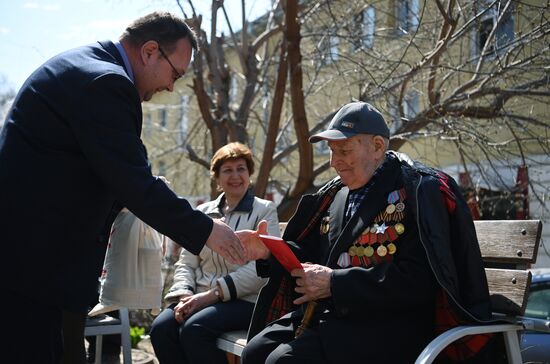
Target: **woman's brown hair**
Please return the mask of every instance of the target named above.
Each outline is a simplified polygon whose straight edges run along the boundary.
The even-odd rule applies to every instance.
[[[210,170],[211,178],[215,179],[219,177],[219,172],[222,165],[228,160],[233,159],[237,159],[241,158],[245,160],[248,170],[250,176],[254,173],[254,163],[251,150],[245,145],[241,143],[237,142],[226,144],[226,145],[218,149],[212,158],[210,166]]]

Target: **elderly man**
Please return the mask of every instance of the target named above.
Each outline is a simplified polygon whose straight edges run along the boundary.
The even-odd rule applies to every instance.
[[[243,363],[412,363],[424,347],[434,336],[438,324],[452,325],[464,321],[484,320],[490,318],[489,295],[474,227],[467,207],[454,181],[441,172],[413,162],[398,153],[388,151],[389,131],[381,114],[368,103],[354,102],[341,107],[326,130],[309,138],[312,143],[327,139],[331,153],[330,161],[339,176],[328,183],[315,194],[304,196],[285,230],[284,238],[302,263],[303,269],[295,269],[288,276],[257,236],[264,230],[237,232],[246,244],[249,257],[257,260],[257,271],[261,275],[270,277],[269,283],[263,288],[257,302],[249,334],[249,342],[243,353]],[[460,348],[475,351],[485,344],[485,338],[476,338]],[[462,359],[471,353],[462,352]]]
[[[82,333],[86,310],[96,294],[98,273],[101,267],[108,239],[107,221],[116,201],[129,209],[149,225],[198,255],[205,244],[232,262],[243,263],[244,252],[239,240],[228,226],[193,209],[187,201],[174,194],[163,181],[152,176],[145,149],[140,139],[142,120],[141,102],[149,100],[157,91],[173,91],[174,84],[186,71],[197,43],[195,35],[183,20],[168,13],[155,12],[134,21],[116,42],[105,41],[71,50],[54,57],[38,68],[26,81],[17,96],[0,135],[0,228],[3,249],[1,265],[4,278],[3,313],[18,311],[21,315],[5,314],[3,324],[9,330],[2,354],[5,363],[58,363],[62,354],[61,318],[67,312],[75,313],[80,319]]]

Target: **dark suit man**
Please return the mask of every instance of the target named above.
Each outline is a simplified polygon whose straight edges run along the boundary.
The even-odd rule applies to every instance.
[[[108,238],[104,232],[105,221],[117,200],[148,224],[194,253],[199,253],[205,244],[231,261],[243,263],[243,250],[238,239],[229,227],[193,209],[186,200],[178,197],[159,179],[152,175],[140,137],[142,118],[141,102],[149,100],[154,93],[165,90],[172,91],[176,80],[186,72],[197,41],[194,34],[182,20],[168,13],[153,13],[137,20],[127,28],[118,42],[102,42],[68,51],[49,60],[29,77],[16,97],[0,135],[0,226],[2,247],[1,264],[7,296],[3,301],[4,327],[9,331],[2,355],[9,363],[58,363],[62,354],[61,316],[63,311],[84,312],[96,293],[97,277],[104,255]],[[14,310],[22,314],[5,315]]]
[[[381,114],[369,104],[355,101],[342,107],[325,131],[310,137],[312,143],[327,139],[331,153],[330,162],[339,176],[325,185],[316,194],[303,196],[295,213],[288,223],[283,236],[302,263],[302,268],[286,273],[254,233],[248,231],[236,232],[247,245],[250,259],[258,259],[257,268],[259,275],[271,277],[260,292],[249,331],[249,340],[242,356],[243,364],[287,363],[412,363],[434,336],[438,325],[456,325],[459,320],[473,321],[490,319],[489,294],[473,223],[466,204],[454,182],[442,172],[415,163],[398,153],[388,151],[389,131]],[[465,349],[463,359],[485,344],[486,338],[474,337]],[[313,308],[310,318],[306,319],[308,308]]]

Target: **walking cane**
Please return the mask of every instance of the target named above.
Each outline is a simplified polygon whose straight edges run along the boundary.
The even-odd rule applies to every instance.
[[[296,338],[302,334],[309,325],[315,310],[317,303],[317,301],[309,301],[307,305],[304,315],[300,324],[296,330],[295,334],[295,338]]]

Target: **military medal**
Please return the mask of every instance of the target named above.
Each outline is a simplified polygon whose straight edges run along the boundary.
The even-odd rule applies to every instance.
[[[386,231],[387,237],[388,235],[388,240],[392,241],[396,240],[398,235],[396,231],[394,226],[389,226],[387,230]]]
[[[322,220],[320,227],[320,233],[323,234],[327,234],[330,228],[330,224],[329,223],[330,220],[329,216],[325,216]]]
[[[387,253],[388,249],[383,245],[380,245],[376,250],[377,255],[381,257],[384,257]]]
[[[384,234],[384,233],[387,228],[387,227],[384,222],[383,224],[378,226],[377,224],[377,226],[376,233],[379,234]]]
[[[389,204],[393,204],[394,203],[400,199],[400,195],[398,190],[391,192],[388,196],[387,201]]]
[[[372,221],[371,225],[367,226],[360,236],[356,240],[353,245],[349,247],[348,251],[341,254],[338,260],[338,265],[342,267],[347,266],[359,266],[370,267],[374,264],[384,261],[391,261],[397,250],[397,246],[394,242],[399,236],[405,232],[405,227],[402,222],[405,216],[405,201],[406,193],[404,188],[390,192],[387,197],[387,205],[381,209]]]
[[[403,202],[399,202],[399,203],[395,205],[396,211],[399,212],[403,212],[405,208],[405,204]]]
[[[374,248],[370,245],[369,245],[364,248],[364,256],[368,257],[372,257],[374,253]]]
[[[405,229],[404,225],[402,223],[398,223],[394,225],[394,227],[397,233],[400,235],[404,233]]]
[[[350,266],[351,262],[349,254],[346,252],[342,252],[340,255],[338,260],[337,263],[341,268],[346,268]]]
[[[368,227],[359,238],[358,238],[356,242],[362,245],[363,245],[369,242],[369,237],[370,233]]]

